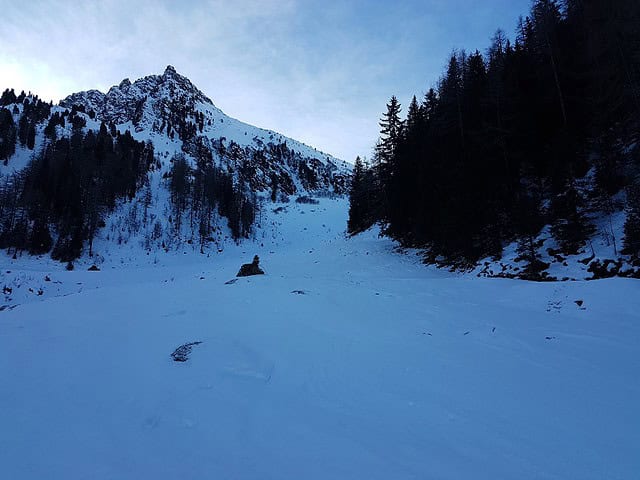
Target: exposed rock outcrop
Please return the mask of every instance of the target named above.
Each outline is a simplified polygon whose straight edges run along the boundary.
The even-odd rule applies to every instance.
[[[253,263],[243,264],[240,269],[236,276],[239,277],[251,276],[256,275],[261,275],[265,272],[260,268],[259,263],[259,258],[256,254],[252,262]]]

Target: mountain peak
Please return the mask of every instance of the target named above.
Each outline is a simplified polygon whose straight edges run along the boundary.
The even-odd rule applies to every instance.
[[[95,91],[75,93],[62,100],[59,104],[66,108],[76,105],[81,105],[88,111],[92,110],[96,112],[101,120],[113,122],[119,124],[131,121],[138,126],[146,114],[152,115],[148,119],[150,124],[164,116],[166,121],[172,114],[166,111],[168,102],[177,101],[195,111],[198,104],[207,104],[213,106],[213,102],[208,98],[187,78],[177,73],[176,68],[169,64],[162,75],[150,75],[131,82],[128,78],[123,79],[119,84],[112,86],[106,94]],[[142,105],[149,102],[150,108],[146,113]]]
[[[86,112],[94,111],[96,120],[117,125],[130,124],[130,128],[141,136],[146,132],[151,136],[165,136],[172,140],[177,139],[187,143],[184,148],[189,149],[199,142],[208,144],[230,142],[243,147],[262,149],[269,145],[286,145],[291,158],[286,161],[293,161],[296,155],[312,160],[317,168],[328,168],[327,178],[322,181],[326,184],[333,175],[329,170],[339,165],[338,160],[313,148],[277,133],[248,125],[227,116],[201,91],[186,77],[178,73],[173,65],[167,65],[163,73],[145,76],[132,82],[127,78],[110,88],[106,94],[94,90],[75,93],[62,100],[59,105],[64,108],[82,106]],[[340,176],[349,169],[342,166],[339,171]],[[288,182],[290,191],[296,190],[292,182]],[[337,186],[336,190],[343,190],[342,186]]]

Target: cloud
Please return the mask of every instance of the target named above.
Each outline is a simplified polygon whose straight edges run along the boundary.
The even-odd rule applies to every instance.
[[[162,71],[168,63],[190,79],[226,113],[257,126],[273,129],[346,159],[369,154],[377,136],[377,121],[389,97],[395,93],[405,105],[413,93],[420,94],[435,82],[448,53],[456,46],[467,48],[466,41],[483,49],[492,31],[500,25],[495,12],[502,12],[515,25],[516,8],[524,9],[529,0],[482,2],[458,0],[423,0],[388,2],[316,0],[105,0],[94,2],[59,0],[32,0],[4,5],[3,27],[0,31],[0,88],[28,89],[55,101],[74,91],[96,88],[104,91],[126,77],[133,79]]]

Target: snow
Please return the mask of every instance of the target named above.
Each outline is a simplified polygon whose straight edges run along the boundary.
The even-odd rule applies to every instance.
[[[541,261],[550,265],[545,271],[551,279],[566,281],[593,279],[592,262],[619,262],[622,266],[621,271],[635,271],[632,260],[628,255],[621,254],[624,243],[624,229],[627,213],[623,207],[626,203],[624,190],[611,198],[607,206],[599,202],[582,212],[594,230],[578,252],[570,255],[562,253],[563,249],[554,237],[550,225],[544,226],[536,237],[534,243],[538,245],[537,250]],[[526,266],[526,261],[519,252],[518,241],[514,241],[505,246],[500,258],[486,258],[481,260],[472,271],[478,276],[512,276],[523,272]],[[596,171],[593,167],[578,183],[578,189],[584,199],[590,197],[594,187]]]
[[[10,479],[270,478],[399,479],[428,478],[633,479],[640,469],[640,360],[639,281],[619,278],[592,282],[537,283],[450,273],[422,265],[416,255],[396,253],[394,244],[371,231],[351,239],[344,237],[347,201],[323,199],[319,205],[282,204],[284,211],[265,210],[264,228],[255,240],[206,257],[190,250],[165,253],[155,265],[141,248],[130,265],[121,265],[119,257],[106,255],[100,272],[88,272],[81,261],[73,272],[40,258],[0,259],[3,285],[13,285],[0,318],[0,476]],[[264,276],[242,278],[226,284],[254,254],[260,255]],[[173,362],[170,354],[180,345],[195,341],[188,362]],[[43,288],[42,296],[27,290]]]
[[[253,126],[227,116],[201,91],[187,78],[176,72],[175,68],[169,65],[162,75],[151,75],[138,79],[132,83],[127,79],[109,89],[106,95],[96,90],[74,93],[60,103],[67,107],[78,104],[84,105],[87,111],[93,109],[99,116],[115,122],[121,131],[128,130],[139,140],[152,140],[157,151],[158,143],[166,142],[166,130],[158,132],[162,116],[174,99],[180,99],[196,111],[204,115],[203,136],[211,140],[226,139],[226,145],[233,141],[243,147],[248,146],[255,147],[261,144],[274,143],[286,143],[288,147],[305,157],[319,159],[324,165],[328,160],[335,164],[341,172],[350,171],[351,165],[317,149],[273,131]],[[135,108],[140,102],[144,103],[143,113],[138,124],[134,126],[131,121]],[[192,115],[189,120],[194,121]]]
[[[619,261],[628,269],[633,270],[629,257],[621,254],[624,236],[624,226],[626,219],[626,212],[622,209],[609,214],[598,212],[590,217],[590,221],[594,231],[583,247],[574,255],[563,254],[556,257],[549,252],[562,252],[561,248],[553,236],[550,225],[546,225],[537,236],[535,241],[540,245],[537,249],[541,261],[550,264],[545,271],[550,278],[562,281],[573,281],[593,278],[593,273],[589,270],[591,261],[601,261],[612,260]],[[518,242],[514,241],[505,247],[500,258],[486,258],[480,261],[473,270],[474,274],[481,276],[490,276],[508,274],[516,274],[525,268],[526,261],[518,251]]]

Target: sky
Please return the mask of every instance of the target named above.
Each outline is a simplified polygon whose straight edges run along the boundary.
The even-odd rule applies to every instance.
[[[358,155],[369,157],[378,135],[379,120],[391,95],[396,95],[405,109],[413,95],[421,96],[436,83],[451,52],[456,49],[485,51],[496,28],[502,28],[512,39],[519,15],[526,15],[531,0],[417,0],[405,1],[323,0],[31,0],[27,2],[0,0],[0,88],[30,91],[55,102],[74,92],[96,88],[105,92],[124,78],[136,79],[151,74],[161,74],[169,63],[190,80],[227,114],[242,121],[279,132],[350,162]]]

